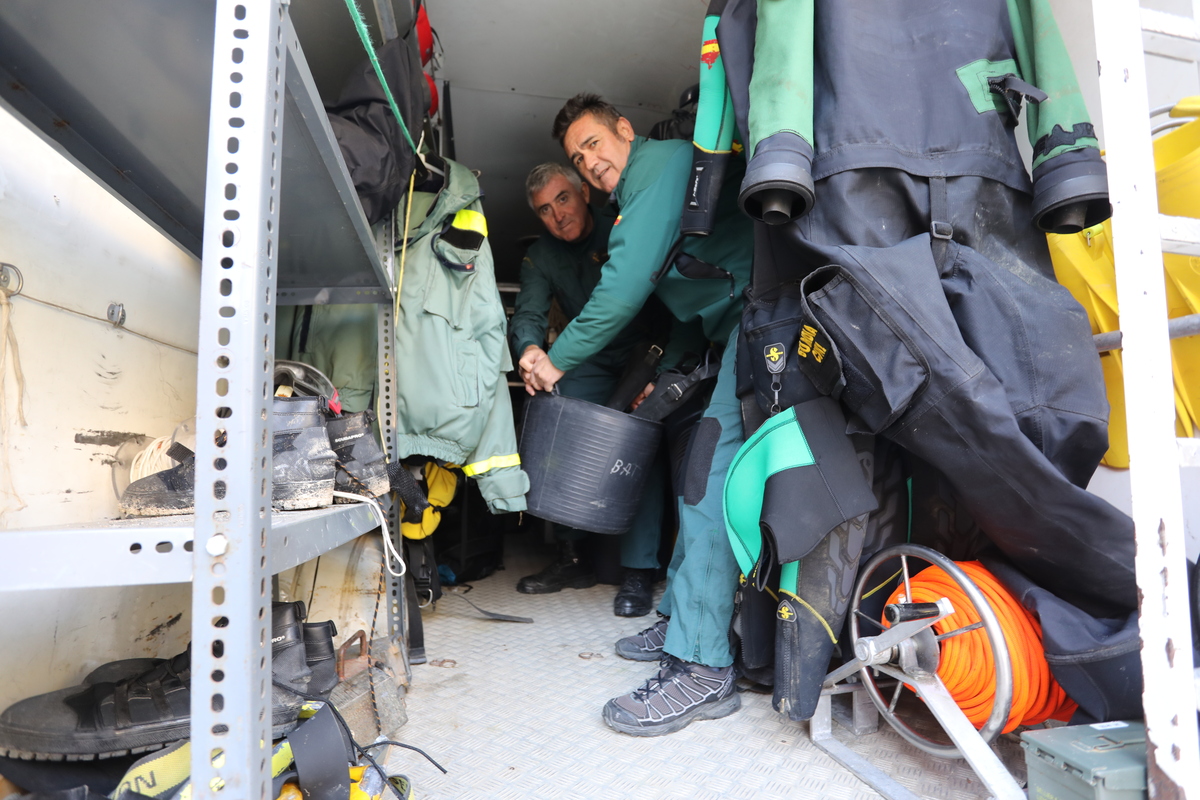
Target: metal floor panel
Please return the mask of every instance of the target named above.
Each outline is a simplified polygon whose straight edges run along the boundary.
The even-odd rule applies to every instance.
[[[505,569],[475,584],[465,596],[486,610],[534,618],[534,625],[486,620],[450,588],[431,613],[425,609],[424,631],[428,663],[414,666],[407,702],[408,723],[399,730],[400,741],[422,748],[449,771],[444,776],[417,754],[391,747],[388,766],[411,777],[419,800],[524,800],[550,798],[638,800],[773,800],[777,798],[840,798],[864,800],[880,796],[809,742],[806,724],[793,723],[772,709],[770,695],[742,692],[743,709],[724,719],[698,722],[665,737],[639,738],[616,733],[603,724],[599,711],[609,698],[636,688],[657,669],[655,664],[624,660],[612,652],[615,640],[650,625],[655,617],[619,618],[611,613],[616,587],[605,585],[547,595],[521,595],[514,590],[517,579],[542,568],[549,556],[523,536],[509,538]],[[941,760],[919,752],[882,723],[879,732],[856,739],[835,724],[835,736],[923,798],[985,799],[989,793],[965,762]],[[1020,782],[1025,778],[1022,751],[1013,737],[1001,737],[996,749]]]

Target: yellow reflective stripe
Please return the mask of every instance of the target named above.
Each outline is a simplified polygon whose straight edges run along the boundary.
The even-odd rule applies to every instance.
[[[515,466],[519,466],[521,462],[518,454],[511,454],[509,455],[495,456],[485,460],[466,465],[462,468],[465,475],[469,477],[481,474],[495,468]]]
[[[462,209],[457,212],[452,223],[453,227],[463,230],[475,232],[485,237],[488,235],[486,220],[485,216],[481,212],[469,209]]]

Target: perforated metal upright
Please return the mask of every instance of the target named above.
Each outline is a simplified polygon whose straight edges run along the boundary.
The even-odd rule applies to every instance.
[[[285,66],[284,4],[277,0],[254,2],[219,0],[216,4],[203,237],[197,396],[196,499],[193,595],[191,717],[193,797],[200,798],[234,797],[247,800],[269,800],[271,735],[271,571],[269,545],[271,530],[271,419],[274,315],[279,245],[280,174]]]
[[[1143,43],[1143,13],[1136,0],[1093,0],[1102,112],[1113,215],[1113,244],[1125,358],[1123,362],[1131,470],[1132,508],[1137,540],[1136,572],[1141,596],[1140,621],[1150,797],[1200,797],[1200,761],[1185,561],[1186,557],[1180,478],[1180,448],[1175,438],[1171,367],[1162,254],[1165,246],[1176,252],[1200,252],[1200,236],[1178,232],[1195,229],[1195,221],[1159,216],[1150,132],[1147,80]],[[1175,18],[1170,26],[1176,39],[1197,41],[1195,19]],[[1150,12],[1146,17],[1160,26],[1167,16]],[[1168,226],[1176,231],[1168,241],[1160,235]]]

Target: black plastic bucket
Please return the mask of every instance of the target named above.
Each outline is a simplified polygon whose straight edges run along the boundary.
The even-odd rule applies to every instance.
[[[523,470],[529,475],[531,487],[527,495],[527,512],[540,518],[596,533],[619,534],[630,530],[644,490],[647,472],[654,460],[661,435],[661,423],[643,419],[574,398],[540,392],[526,401],[519,448]]]

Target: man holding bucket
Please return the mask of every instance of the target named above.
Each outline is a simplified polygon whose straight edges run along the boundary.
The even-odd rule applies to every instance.
[[[657,674],[635,691],[608,701],[602,713],[607,725],[630,735],[652,736],[675,732],[695,720],[723,717],[739,709],[729,636],[738,572],[723,520],[722,497],[726,472],[743,438],[739,403],[735,395],[734,346],[751,264],[753,227],[734,202],[742,175],[731,166],[724,181],[711,236],[680,239],[680,218],[692,165],[692,145],[682,140],[652,141],[635,135],[630,121],[596,95],[582,94],[569,100],[554,120],[553,133],[572,164],[595,189],[612,194],[620,212],[610,235],[607,262],[586,306],[564,330],[547,353],[531,351],[520,357],[519,370],[528,387],[549,391],[564,374],[604,348],[654,293],[681,324],[676,329],[700,327],[717,355],[724,353],[716,383],[702,419],[692,433],[681,486],[677,486],[680,528],[657,624],[617,643],[617,653],[636,660],[661,661]],[[678,337],[673,335],[662,364],[670,366],[677,361]]]
[[[558,163],[544,163],[531,170],[526,182],[527,201],[549,233],[531,244],[521,265],[520,289],[509,325],[509,340],[518,358],[542,358],[551,301],[556,300],[569,321],[583,309],[601,274],[614,216],[607,208],[594,211],[589,205],[590,190],[577,173]],[[658,555],[663,513],[663,469],[653,466],[647,473],[645,490],[631,529],[620,537],[620,561],[625,576],[613,603],[616,616],[645,616],[652,610],[653,588],[659,564]],[[602,405],[608,402],[638,344],[654,337],[656,322],[643,312],[616,334],[611,342],[567,373],[557,385],[561,394]],[[588,588],[598,579],[580,545],[588,532],[556,523],[559,554],[555,561],[537,574],[520,578],[516,590],[532,594],[557,592],[564,588]]]

